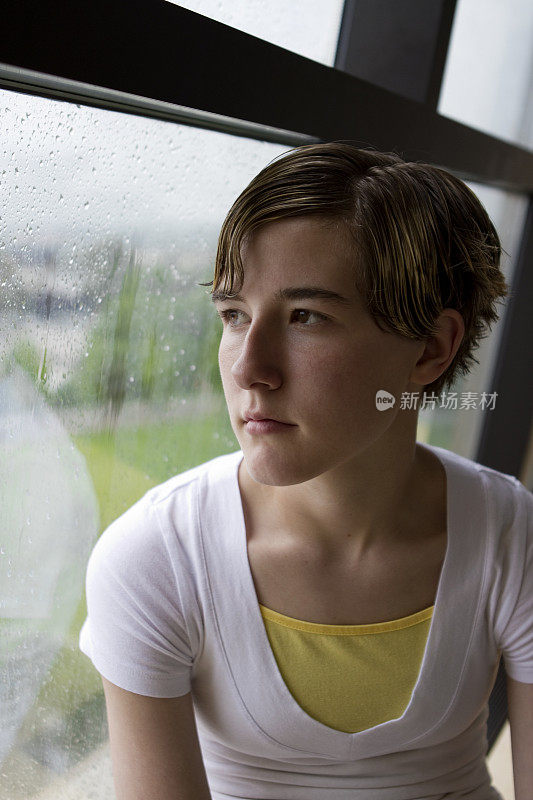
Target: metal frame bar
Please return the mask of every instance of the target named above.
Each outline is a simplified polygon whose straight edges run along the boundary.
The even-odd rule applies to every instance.
[[[532,419],[533,375],[533,325],[531,311],[533,302],[533,197],[531,195],[523,230],[502,332],[500,348],[491,383],[491,392],[498,392],[495,408],[485,415],[476,457],[479,462],[505,473],[520,476],[526,459]]]
[[[141,97],[116,90],[99,87],[5,64],[0,64],[0,87],[24,93],[46,97],[53,100],[70,102],[152,118],[223,132],[238,136],[294,146],[321,141],[317,137],[309,136],[205,111]]]
[[[345,0],[335,64],[336,68],[401,95],[424,104],[429,108],[437,109],[442,80],[456,4],[456,0],[404,0],[400,3],[395,0]]]
[[[85,96],[92,105],[96,97],[89,87],[99,87],[179,107],[191,109],[324,140],[347,139],[382,150],[395,150],[408,159],[431,161],[467,179],[522,192],[533,192],[533,153],[439,115],[431,108],[355,77],[326,66],[162,0],[80,0],[74,4],[65,0],[11,0],[8,13],[4,13],[0,55],[0,63],[83,84],[77,93],[78,103]],[[4,73],[0,86],[22,89],[24,74],[16,82]],[[65,93],[49,85],[47,96],[65,98]],[[148,114],[146,104],[138,104],[138,114]],[[34,91],[36,86],[29,82],[25,90]]]
[[[497,470],[520,477],[526,462],[532,427],[532,413],[531,400],[533,389],[533,327],[530,309],[533,303],[533,196],[529,195],[529,204],[513,278],[501,339],[490,391],[497,392],[497,401],[493,410],[486,413],[475,460]],[[489,701],[489,716],[487,726],[488,747],[489,752],[508,716],[508,708],[505,666],[502,660]]]

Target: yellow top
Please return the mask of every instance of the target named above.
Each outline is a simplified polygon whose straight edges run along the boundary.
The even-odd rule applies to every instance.
[[[417,680],[431,622],[434,606],[400,619],[367,625],[334,625],[313,623],[288,617],[259,604],[267,635],[280,672],[287,687],[301,708],[310,716],[329,727],[348,733],[358,732],[401,716],[408,704]]]

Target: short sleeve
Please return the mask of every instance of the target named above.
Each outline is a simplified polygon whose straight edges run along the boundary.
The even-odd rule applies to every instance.
[[[513,679],[525,683],[533,683],[533,494],[524,488],[520,482],[516,481],[516,495],[519,508],[516,517],[516,528],[514,534],[517,544],[516,572],[509,576],[513,589],[517,587],[516,600],[501,638],[501,648],[507,674]]]
[[[92,661],[96,669],[111,682],[134,693],[156,697],[182,696],[191,690],[191,674],[194,657],[186,622],[187,610],[182,607],[183,587],[179,587],[180,565],[173,563],[156,509],[146,495],[107,528],[95,545],[88,561],[86,576],[87,617],[80,632],[79,647]]]

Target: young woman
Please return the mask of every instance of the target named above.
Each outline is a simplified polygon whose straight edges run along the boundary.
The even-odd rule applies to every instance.
[[[441,392],[469,369],[477,344],[497,315],[494,304],[508,293],[499,267],[500,241],[484,209],[464,183],[441,169],[338,142],[297,147],[265,167],[235,201],[221,230],[211,297],[223,321],[219,365],[230,419],[241,449],[195,467],[151,490],[106,530],[93,550],[87,572],[88,614],[79,643],[101,674],[106,696],[114,776],[118,800],[438,800],[493,800],[501,796],[492,786],[485,762],[487,703],[502,654],[508,674],[516,800],[531,800],[533,789],[533,496],[515,479],[443,449],[416,442],[418,412],[424,395]]]

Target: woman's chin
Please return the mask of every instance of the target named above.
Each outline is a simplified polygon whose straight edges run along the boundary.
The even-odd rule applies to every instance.
[[[258,483],[273,486],[286,486],[299,484],[312,479],[325,471],[323,464],[313,464],[303,458],[302,453],[295,449],[289,452],[276,453],[268,448],[246,445],[242,447],[246,468],[251,478]]]

